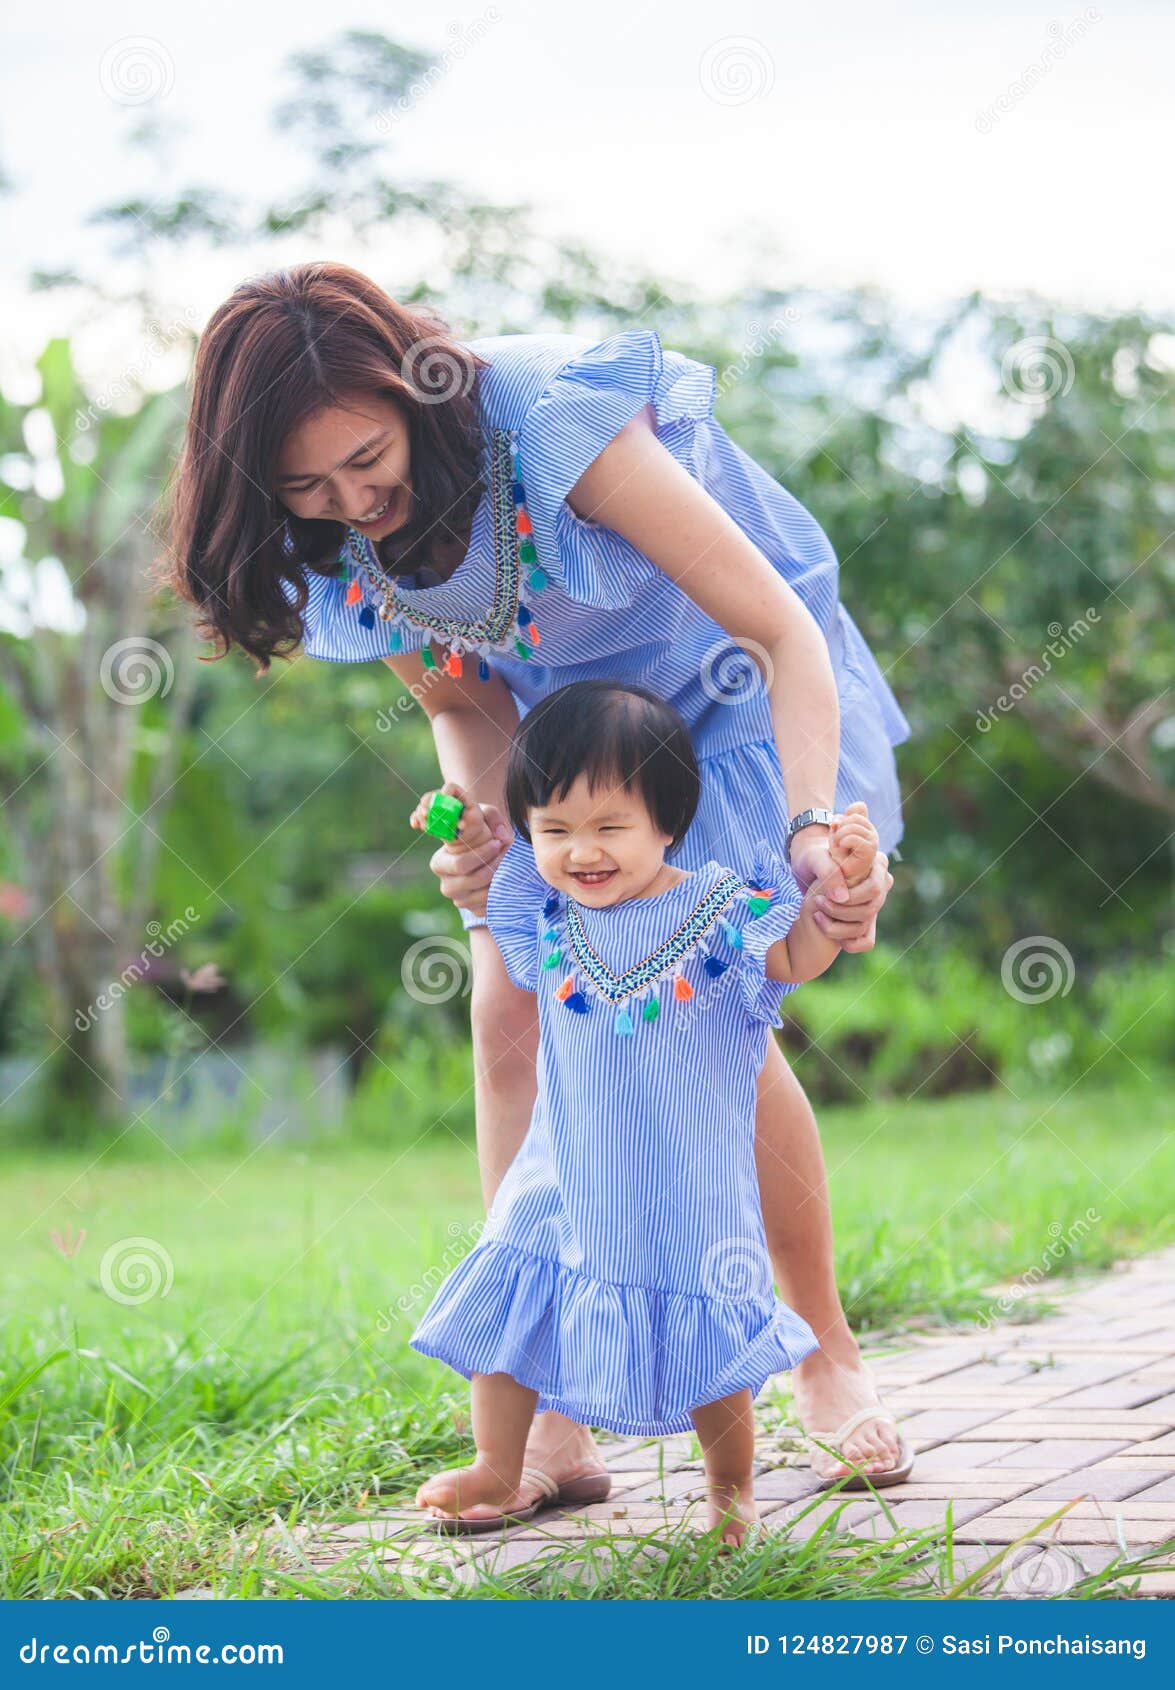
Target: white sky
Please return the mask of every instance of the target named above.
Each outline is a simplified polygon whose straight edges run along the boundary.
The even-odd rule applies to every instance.
[[[8,36],[0,106],[0,159],[18,187],[0,266],[0,295],[9,346],[60,327],[61,302],[27,300],[22,283],[28,268],[95,258],[103,245],[81,226],[86,211],[134,185],[121,144],[129,113],[102,88],[102,57],[130,37],[150,37],[175,75],[161,109],[186,127],[176,178],[278,195],[298,182],[299,162],[265,126],[288,51],[323,45],[344,26],[371,28],[435,52],[485,19],[480,37],[396,129],[392,159],[403,174],[452,176],[492,197],[533,202],[546,229],[566,231],[618,260],[636,259],[707,291],[724,289],[748,273],[749,255],[765,240],[779,255],[759,277],[780,284],[877,282],[915,306],[970,290],[1035,290],[1083,304],[1175,306],[1175,244],[1170,213],[1174,126],[1169,78],[1175,55],[1175,8],[1164,2],[1050,10],[973,1],[816,4],[766,0],[715,7],[710,0],[594,0],[588,5],[506,0],[459,6],[421,0],[406,8],[305,0],[55,1],[50,9],[23,7]],[[167,290],[201,321],[249,266],[237,253],[172,263]],[[755,97],[730,104],[703,89],[703,65],[728,37],[739,37],[760,86]],[[975,120],[1057,47],[1059,30],[1086,21],[1034,88],[980,131]],[[334,244],[329,255],[370,267],[370,257]]]

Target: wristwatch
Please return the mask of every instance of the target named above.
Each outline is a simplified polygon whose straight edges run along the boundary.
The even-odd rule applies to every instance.
[[[815,809],[810,808],[794,816],[789,822],[785,840],[785,848],[790,862],[790,846],[793,835],[804,827],[815,823],[830,824],[834,816],[834,811],[824,808]]]

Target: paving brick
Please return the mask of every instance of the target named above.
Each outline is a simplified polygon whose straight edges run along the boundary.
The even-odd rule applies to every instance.
[[[1069,1471],[1092,1464],[1115,1454],[1126,1445],[1120,1440],[1105,1440],[1056,1438],[1027,1444],[1019,1451],[1002,1458],[1004,1465],[1011,1467],[1053,1468],[1058,1471]]]
[[[1175,1475],[1160,1479],[1156,1483],[1152,1482],[1155,1477],[1153,1471],[1143,1469],[1140,1464],[1135,1464],[1134,1470],[1126,1469],[1123,1473],[1123,1477],[1134,1482],[1141,1481],[1141,1488],[1131,1493],[1140,1497],[1144,1496],[1154,1500],[1175,1501]]]
[[[792,1500],[819,1493],[820,1480],[809,1469],[779,1468],[764,1473],[756,1477],[754,1487],[756,1499],[760,1501],[781,1501]]]
[[[1060,1475],[1029,1491],[1020,1499],[1031,1503],[1051,1501],[1054,1505],[1060,1501],[1085,1495],[1112,1504],[1146,1489],[1148,1481],[1146,1473],[1094,1465],[1074,1472]]]
[[[1046,1545],[1057,1544],[1064,1546],[1084,1544],[1100,1545],[1110,1549],[1117,1544],[1119,1527],[1114,1521],[1091,1518],[1074,1521],[1063,1519],[1041,1529],[1039,1516],[1005,1517],[997,1519],[989,1512],[959,1525],[954,1534],[962,1543],[1010,1544],[1021,1537],[1027,1536]],[[1145,1534],[1136,1535],[1132,1542],[1130,1533],[1126,1533],[1128,1547],[1138,1550],[1146,1545]]]
[[[913,1479],[901,1485],[888,1487],[880,1493],[888,1505],[897,1502],[948,1499],[955,1497],[963,1499],[991,1497],[1006,1501],[1033,1489],[1033,1482],[1022,1477],[995,1479],[990,1476],[988,1470],[978,1470],[966,1480],[960,1480],[957,1475],[949,1475],[937,1481],[917,1481]]]
[[[1168,1598],[1175,1597],[1175,1563],[1164,1570],[1145,1573],[1138,1576],[1138,1588],[1136,1594],[1142,1598]]]
[[[942,1442],[976,1430],[1001,1416],[1001,1410],[997,1407],[987,1409],[969,1408],[956,1411],[944,1409],[927,1410],[903,1420],[902,1429],[908,1437]]]

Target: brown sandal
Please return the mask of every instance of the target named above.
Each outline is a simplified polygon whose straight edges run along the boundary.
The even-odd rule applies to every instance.
[[[607,1473],[589,1474],[558,1484],[537,1468],[523,1467],[520,1483],[538,1485],[541,1494],[534,1503],[513,1512],[473,1519],[460,1516],[444,1516],[433,1518],[430,1529],[440,1535],[479,1535],[526,1523],[541,1513],[556,1509],[580,1507],[607,1500],[611,1490],[611,1475]]]

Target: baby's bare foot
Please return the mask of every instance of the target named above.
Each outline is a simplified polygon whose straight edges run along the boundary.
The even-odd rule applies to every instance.
[[[504,1482],[488,1463],[479,1458],[472,1466],[443,1472],[424,1482],[416,1494],[416,1507],[430,1509],[435,1517],[456,1517],[479,1519],[510,1511],[510,1507],[521,1505],[516,1487]]]
[[[724,1546],[735,1547],[741,1546],[749,1527],[758,1522],[759,1516],[753,1493],[753,1483],[749,1480],[745,1484],[709,1483],[706,1488],[708,1528],[718,1531],[720,1543]]]

